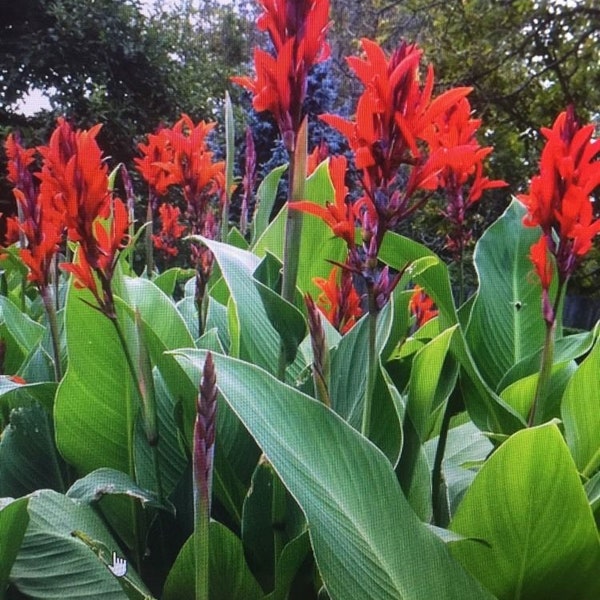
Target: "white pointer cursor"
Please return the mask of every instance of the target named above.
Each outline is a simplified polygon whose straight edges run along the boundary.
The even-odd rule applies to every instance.
[[[112,556],[112,565],[107,565],[109,570],[112,572],[115,577],[121,577],[125,575],[127,570],[127,563],[126,559],[121,558],[117,557],[116,553],[117,552],[113,551]]]

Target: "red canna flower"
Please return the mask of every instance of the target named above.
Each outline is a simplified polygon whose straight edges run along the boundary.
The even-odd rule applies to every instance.
[[[526,226],[541,226],[548,250],[555,256],[559,282],[566,282],[580,261],[591,248],[593,239],[600,231],[600,219],[594,219],[591,195],[600,185],[600,140],[591,141],[594,125],[582,126],[576,121],[574,107],[570,107],[559,115],[551,129],[543,128],[542,133],[547,140],[541,156],[539,174],[532,178],[529,193],[517,196],[529,211],[523,221]]]
[[[118,257],[118,251],[124,247],[129,226],[129,218],[126,206],[120,199],[116,198],[112,201],[111,212],[107,219],[101,218],[94,221],[94,234],[95,246],[91,254],[94,260],[90,261],[90,254],[86,250],[90,249],[90,244],[80,245],[80,249],[77,255],[77,263],[63,263],[59,265],[62,270],[73,274],[75,278],[75,287],[91,291],[95,298],[101,311],[112,319],[115,315],[111,284]]]
[[[409,303],[409,308],[412,315],[415,316],[416,326],[417,329],[421,327],[430,320],[438,315],[438,310],[436,309],[433,301],[419,285],[415,285],[414,290]]]
[[[29,168],[34,161],[35,149],[25,149],[15,135],[9,134],[5,145],[8,161],[8,179],[14,186],[13,192],[18,206],[18,217],[8,219],[7,237],[10,244],[20,238],[23,246],[19,249],[20,258],[29,269],[28,279],[40,288],[48,288],[52,261],[58,250],[63,226],[62,217],[53,207],[43,201]]]
[[[351,272],[345,269],[341,269],[341,284],[338,285],[338,267],[333,267],[328,279],[320,278],[314,278],[314,282],[322,291],[317,300],[318,307],[331,324],[342,334],[347,333],[354,325],[363,313],[360,297],[353,285]]]
[[[201,121],[195,126],[189,116],[185,115],[170,129],[163,130],[173,156],[169,162],[156,164],[167,171],[173,183],[182,186],[185,198],[188,204],[197,210],[203,202],[199,201],[203,194],[214,189],[214,182],[218,174],[224,172],[224,161],[213,162],[213,153],[209,151],[206,144],[208,135],[217,123]]]
[[[471,88],[464,87],[452,89],[432,100],[432,94],[434,78],[433,68],[429,65],[424,85],[420,81],[419,65],[423,51],[415,44],[402,43],[389,59],[375,42],[363,38],[361,42],[367,59],[351,57],[346,60],[364,85],[365,90],[358,103],[355,122],[349,121],[335,115],[324,115],[320,118],[337,129],[346,137],[355,153],[357,168],[364,170],[367,187],[379,187],[390,184],[394,179],[400,166],[404,164],[424,168],[426,161],[417,142],[431,137],[434,119],[470,92]],[[413,186],[427,185],[427,178],[416,176]]]
[[[254,56],[256,79],[248,77],[235,77],[231,80],[247,89],[253,94],[253,106],[258,112],[267,111],[272,113],[279,127],[285,146],[289,151],[293,151],[295,146],[295,138],[302,120],[302,107],[306,94],[308,74],[313,65],[327,58],[329,54],[329,47],[325,40],[326,33],[329,26],[329,0],[259,0],[264,10],[257,23],[259,29],[268,33],[274,49],[274,55],[255,47]]]
[[[149,185],[152,195],[158,197],[166,194],[169,186],[175,182],[171,173],[164,165],[170,163],[173,157],[173,152],[169,142],[168,132],[164,129],[160,129],[158,133],[148,135],[148,144],[138,143],[138,148],[143,156],[134,158],[135,163],[138,171]]]
[[[352,205],[346,201],[348,190],[344,183],[347,164],[346,158],[342,156],[331,157],[328,166],[329,173],[334,189],[334,203],[327,202],[325,208],[309,201],[298,201],[289,203],[290,208],[312,214],[319,217],[330,226],[335,236],[344,239],[350,248],[354,247],[355,229],[355,219]]]
[[[41,173],[36,174],[41,181],[40,190],[41,202],[47,203],[64,215],[69,239],[81,243],[91,264],[95,265],[97,259],[96,244],[94,236],[94,222],[98,216],[107,217],[110,210],[110,198],[108,178],[108,169],[96,140],[101,125],[97,125],[88,130],[74,131],[64,118],[59,118],[57,127],[51,137],[48,145],[38,148],[44,159]]]
[[[475,136],[482,120],[471,118],[471,107],[467,98],[462,98],[444,112],[439,114],[434,122],[434,128],[427,137],[427,142],[434,153],[446,152],[447,162],[437,175],[439,188],[443,190],[449,205],[441,213],[450,223],[450,232],[447,239],[447,247],[453,252],[455,260],[460,261],[465,247],[471,237],[471,230],[465,226],[466,213],[471,206],[480,200],[483,191],[507,186],[506,182],[499,180],[491,180],[483,176],[483,161],[492,151],[492,147],[480,147]]]
[[[170,256],[177,256],[178,252],[176,241],[180,239],[186,228],[179,223],[180,209],[164,202],[159,208],[160,219],[162,224],[162,230],[157,234],[152,236],[155,247]]]

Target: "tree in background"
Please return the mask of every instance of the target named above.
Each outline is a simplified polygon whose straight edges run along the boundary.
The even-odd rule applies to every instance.
[[[202,7],[187,1],[161,10],[159,3],[153,8],[143,10],[140,0],[97,0],[90,2],[75,0],[22,0],[17,3],[2,1],[0,25],[0,134],[4,138],[9,131],[17,128],[33,145],[47,138],[59,115],[65,115],[75,126],[84,128],[98,122],[104,123],[98,141],[110,154],[112,165],[122,162],[131,165],[137,143],[143,134],[154,129],[162,122],[175,122],[184,111],[195,119],[214,118],[225,93],[228,77],[248,53],[246,17],[212,0],[202,1]],[[18,104],[32,89],[44,92],[50,100],[51,108],[26,118],[18,108]],[[11,193],[0,185],[1,211],[10,211]]]

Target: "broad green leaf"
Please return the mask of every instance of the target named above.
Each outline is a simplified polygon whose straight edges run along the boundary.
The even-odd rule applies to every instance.
[[[577,369],[576,363],[572,361],[553,364],[550,381],[547,394],[541,397],[535,415],[535,424],[541,424],[559,416],[561,399],[567,385],[573,374]],[[500,394],[501,398],[517,411],[524,419],[528,418],[536,391],[539,374],[535,373],[513,383],[506,387]]]
[[[389,462],[379,450],[333,412],[320,403],[275,379],[264,370],[232,358],[214,355],[219,389],[223,396],[255,438],[285,485],[305,512],[317,564],[329,595],[333,600],[355,598],[383,599],[456,598],[467,597],[475,599],[491,597],[451,559],[443,543],[418,520],[405,499]],[[198,371],[203,367],[203,354],[197,351],[185,351],[178,359]]]
[[[210,600],[259,600],[263,598],[264,594],[246,564],[242,544],[239,538],[226,527],[217,521],[211,521],[209,532],[210,539],[209,594]],[[193,534],[183,546],[170,572],[164,587],[162,600],[175,600],[190,599],[195,597],[195,568]]]
[[[276,199],[279,182],[283,174],[287,168],[287,165],[282,165],[272,170],[262,181],[257,191],[256,198],[256,207],[251,224],[252,240],[255,241],[264,233],[268,226],[271,213]]]
[[[589,478],[600,466],[600,343],[596,341],[593,350],[580,365],[568,384],[562,399],[561,413],[565,431],[565,437],[579,471]]]
[[[112,469],[102,468],[96,470],[75,482],[67,491],[66,496],[83,503],[90,504],[97,502],[105,495],[125,495],[136,499],[144,506],[165,509],[154,492],[139,487],[126,473]]]
[[[152,283],[160,289],[165,295],[171,296],[173,293],[178,280],[184,272],[182,268],[176,267],[167,270],[160,274],[152,280]]]
[[[559,338],[555,340],[553,360],[554,366],[566,364],[579,358],[588,353],[592,347],[595,339],[597,338],[600,327],[596,327],[593,331],[580,333]],[[499,383],[497,389],[499,393],[513,383],[530,375],[538,373],[540,369],[540,365],[542,349],[541,348],[532,355],[526,357],[515,365],[507,372]]]
[[[27,509],[28,499],[24,498],[16,500],[4,498],[0,498],[0,599],[4,599],[5,593],[13,563],[19,551],[29,520]]]
[[[355,429],[360,430],[366,385],[366,360],[369,331],[368,319],[361,319],[340,341],[339,345],[332,353],[330,378],[331,384],[330,394],[333,409]],[[372,441],[379,447],[394,465],[398,460],[402,444],[401,416],[396,398],[397,392],[389,379],[384,374],[383,366],[379,360],[376,377],[370,428]],[[392,301],[385,306],[378,316],[376,346],[378,354],[383,351],[393,330],[394,294]]]
[[[461,329],[457,328],[452,338],[451,351],[454,357],[461,364],[460,387],[465,405],[471,419],[477,427],[483,431],[504,435],[512,433],[524,427],[526,423],[522,416],[493,391],[483,378],[475,362]]]
[[[420,349],[413,360],[409,383],[408,393],[407,410],[423,444],[430,437],[435,425],[440,407],[443,408],[456,383],[458,371],[456,362],[449,354],[451,340],[455,332],[453,327],[446,330],[433,340]]]
[[[129,459],[128,440],[138,408],[138,402],[125,356],[114,327],[107,317],[85,304],[94,300],[89,292],[71,287],[67,296],[65,322],[69,363],[68,369],[57,390],[54,413],[57,445],[62,455],[83,475],[101,467],[107,467],[126,472],[133,471]]]
[[[49,382],[25,384],[17,383],[4,376],[0,376],[0,409],[8,414],[11,409],[23,406],[29,406],[37,402],[43,406],[48,412],[52,412],[57,384],[53,382]]]
[[[40,600],[63,598],[89,600],[91,596],[111,600],[123,600],[128,597],[102,560],[85,544],[71,534],[75,531],[80,531],[88,537],[102,543],[110,551],[123,558],[123,552],[111,535],[102,520],[90,506],[78,503],[54,491],[43,490],[30,494],[28,508],[30,520],[23,542],[10,576],[11,581],[22,593]],[[132,565],[128,563],[127,574],[138,587],[145,590]]]
[[[310,541],[308,531],[307,530],[286,544],[276,565],[275,578],[275,590],[266,596],[266,600],[286,600],[291,592],[295,590],[291,586],[299,570],[310,551]]]
[[[65,466],[58,455],[54,442],[54,430],[49,414],[38,403],[13,409],[10,414],[10,423],[0,438],[0,496],[23,496],[38,489],[47,488],[61,491],[65,490]]]
[[[541,287],[533,272],[533,267],[528,257],[531,245],[540,238],[540,229],[525,227],[521,222],[527,210],[515,199],[501,217],[486,231],[477,244],[474,255],[474,261],[479,280],[478,293],[473,305],[466,337],[471,353],[481,374],[490,387],[495,390],[507,371],[526,357],[536,352],[544,344],[545,326],[541,312]]]
[[[28,354],[41,339],[44,333],[44,327],[34,321],[24,313],[19,310],[8,298],[0,295],[0,322],[3,321],[11,335],[12,335],[24,354]]]
[[[495,451],[484,465],[463,498],[449,528],[465,537],[482,539],[488,546],[468,541],[452,544],[452,554],[500,599],[529,600],[553,598],[596,599],[600,596],[600,543],[590,506],[569,451],[557,427],[553,423],[517,432]]]
[[[457,323],[457,318],[447,266],[441,260],[437,255],[421,244],[392,232],[387,232],[385,236],[379,252],[379,258],[385,263],[399,271],[421,259],[427,259],[428,269],[417,269],[412,277],[414,281],[423,287],[429,296],[433,298],[440,312],[441,325],[444,329]]]
[[[297,284],[298,288],[316,298],[321,291],[312,281],[314,277],[320,277],[327,278],[333,266],[327,261],[334,261],[343,262],[347,252],[345,243],[341,239],[334,237],[330,228],[320,218],[306,214],[303,220],[302,235],[299,251],[300,257]],[[285,223],[287,216],[287,207],[284,207],[278,214],[254,245],[253,252],[261,257],[268,251],[281,260],[283,259],[283,249],[285,233]],[[334,202],[333,186],[330,180],[326,161],[324,161],[306,181],[305,188],[305,198],[322,206],[327,202]]]
[[[214,254],[231,294],[229,310],[229,329],[231,337],[231,351],[233,355],[252,362],[276,374],[278,362],[280,337],[267,316],[253,275],[260,263],[260,259],[252,253],[212,240],[201,238]],[[290,367],[289,372],[292,377],[297,376],[304,365],[296,364]]]
[[[267,253],[254,273],[256,287],[262,300],[265,311],[272,325],[279,335],[285,354],[286,364],[291,364],[295,359],[299,345],[305,337],[307,329],[306,321],[301,311],[293,304],[284,299],[278,292],[277,278],[272,275],[274,270],[277,274],[281,268],[281,263],[271,254]]]
[[[474,480],[477,471],[475,467],[484,461],[493,449],[493,445],[485,435],[471,422],[451,428],[448,435],[442,466],[445,481],[448,492],[451,513],[454,514],[466,491]],[[438,441],[437,437],[426,442],[425,448],[430,464],[433,464]]]
[[[245,554],[251,569],[263,589],[267,591],[274,589],[275,577],[275,558],[274,535],[272,523],[273,477],[277,477],[266,461],[259,461],[253,474],[250,488],[244,501],[241,528],[241,536]]]

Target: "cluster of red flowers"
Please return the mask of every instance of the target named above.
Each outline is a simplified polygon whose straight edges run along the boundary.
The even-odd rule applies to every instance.
[[[253,95],[253,106],[258,112],[267,111],[272,113],[277,122],[286,148],[290,151],[294,151],[296,138],[303,117],[303,105],[306,95],[308,74],[313,65],[327,58],[329,54],[329,47],[325,39],[329,23],[329,0],[259,0],[264,10],[258,21],[258,29],[268,32],[273,48],[273,55],[259,48],[255,48],[254,55],[256,78],[242,77],[234,77],[233,81],[251,91]]]
[[[553,278],[553,267],[549,259],[549,253],[554,257],[560,287],[564,285],[582,259],[591,250],[593,237],[600,232],[600,219],[594,219],[593,203],[591,196],[600,185],[600,140],[592,141],[594,125],[581,126],[576,119],[573,106],[559,115],[551,128],[544,128],[540,131],[546,139],[540,162],[540,173],[532,178],[529,193],[518,196],[529,212],[524,219],[524,225],[532,227],[539,226],[542,230],[542,237],[531,249],[530,256],[541,282],[543,290],[543,314],[548,323],[554,322],[555,312],[547,296]]]
[[[224,161],[214,161],[214,153],[207,148],[207,137],[216,124],[200,121],[196,126],[188,115],[183,115],[172,128],[162,128],[157,133],[148,136],[148,143],[137,146],[143,156],[135,159],[137,169],[149,185],[150,195],[149,206],[173,186],[181,187],[186,205],[185,218],[189,226],[188,233],[203,235],[214,239],[218,230],[220,207],[214,205],[213,199],[217,197],[222,202],[224,198]],[[165,202],[158,210],[162,228],[153,238],[155,246],[167,255],[174,256],[178,253],[176,242],[187,228],[179,223],[180,209]],[[195,265],[207,276],[213,262],[207,248],[192,246],[192,257]],[[153,215],[155,205],[151,208],[150,219]]]
[[[450,224],[446,247],[450,250],[456,262],[462,260],[463,252],[472,235],[471,230],[465,223],[467,210],[479,201],[484,190],[504,187],[508,184],[501,180],[491,180],[483,175],[483,161],[492,151],[492,147],[481,147],[475,137],[482,120],[471,118],[471,107],[467,98],[462,98],[436,117],[431,134],[425,138],[433,152],[453,152],[452,158],[438,173],[438,185],[446,197],[447,205],[442,214]]]
[[[383,308],[399,279],[399,274],[391,275],[388,268],[379,266],[377,256],[385,233],[411,214],[428,199],[432,192],[441,187],[448,193],[449,205],[446,213],[457,225],[458,235],[465,236],[463,225],[466,208],[478,200],[485,189],[502,186],[504,182],[489,180],[482,176],[482,162],[492,149],[479,147],[474,137],[480,122],[470,118],[470,106],[466,98],[471,88],[455,88],[433,97],[434,73],[430,65],[423,83],[420,72],[421,50],[417,45],[402,43],[389,58],[375,42],[365,39],[361,42],[367,58],[349,58],[348,63],[366,88],[358,102],[355,120],[350,121],[335,115],[322,115],[321,119],[337,129],[345,136],[354,152],[356,167],[361,170],[362,196],[354,202],[349,201],[344,183],[346,168],[345,158],[331,157],[329,169],[335,192],[334,202],[321,207],[306,201],[290,203],[291,208],[319,216],[329,225],[335,235],[345,240],[348,248],[348,255],[344,268],[364,279],[367,289],[371,288],[376,310]],[[356,225],[361,229],[362,244],[356,244]]]
[[[20,251],[21,258],[30,270],[29,279],[42,289],[47,287],[50,279],[50,267],[63,239],[79,243],[77,263],[61,263],[61,269],[74,273],[77,286],[88,288],[94,295],[101,310],[111,315],[114,309],[110,283],[113,276],[118,249],[122,249],[129,223],[127,211],[122,201],[114,197],[109,188],[108,169],[96,140],[100,124],[89,130],[74,130],[65,119],[60,118],[48,145],[37,148],[42,160],[42,170],[33,174],[39,182],[37,186],[30,170],[36,150],[23,148],[15,136],[9,136],[6,147],[9,164],[9,179],[13,185],[19,209],[18,218],[11,218],[9,227],[12,232],[19,231],[23,238],[24,244]]]

